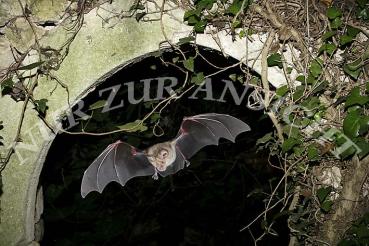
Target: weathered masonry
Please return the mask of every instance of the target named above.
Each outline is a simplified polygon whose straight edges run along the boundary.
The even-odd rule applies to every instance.
[[[146,16],[150,21],[145,19],[137,22],[135,18],[128,17],[120,18],[112,18],[112,13],[128,10],[134,1],[126,0],[124,1],[115,1],[111,4],[107,3],[85,14],[82,27],[74,38],[66,57],[57,70],[53,71],[55,76],[67,86],[68,91],[49,76],[40,77],[33,95],[35,99],[48,98],[48,107],[47,121],[51,123],[53,128],[57,129],[56,119],[67,109],[90,91],[98,84],[128,64],[150,55],[165,44],[178,42],[180,38],[187,37],[193,28],[182,22],[184,10],[168,1],[161,19],[160,10],[160,1],[148,7],[154,12]],[[42,226],[39,222],[43,207],[42,189],[38,189],[39,176],[50,146],[56,136],[37,115],[32,105],[28,103],[21,132],[22,142],[17,144],[18,151],[13,155],[3,173],[3,193],[1,199],[0,245],[24,245],[37,244]],[[79,8],[68,1],[51,1],[45,0],[27,1],[32,14],[30,18],[34,24],[32,28],[29,23],[22,15],[22,10],[18,1],[6,0],[0,2],[0,27],[12,18],[12,23],[0,30],[5,35],[0,35],[0,71],[14,63],[11,47],[15,47],[20,52],[26,52],[34,44],[36,33],[40,46],[58,50],[72,36],[68,28],[73,20],[66,17],[65,12],[68,8]],[[256,72],[260,73],[260,53],[267,36],[254,37],[254,41],[244,38],[232,41],[232,37],[223,32],[217,33],[213,30],[197,36],[196,44],[221,51],[225,55],[247,62]],[[1,96],[0,101],[0,121],[3,121],[4,128],[1,133],[4,138],[4,146],[0,148],[0,154],[6,153],[6,148],[12,145],[17,131],[17,125],[22,112],[23,103],[14,101],[10,96]],[[276,87],[286,82],[283,73],[276,68],[270,68],[269,73],[269,81]],[[38,60],[37,50],[30,50],[23,65],[31,64]],[[44,23],[56,23],[50,26]]]

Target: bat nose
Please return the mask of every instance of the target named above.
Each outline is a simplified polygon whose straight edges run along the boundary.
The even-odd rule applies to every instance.
[[[159,165],[157,169],[160,171],[165,171],[166,169],[165,165]]]

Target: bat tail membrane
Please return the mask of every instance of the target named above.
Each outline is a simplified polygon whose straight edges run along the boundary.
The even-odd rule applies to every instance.
[[[224,138],[234,142],[236,137],[241,133],[250,130],[250,127],[242,121],[229,115],[210,113],[208,114],[202,114],[184,118],[178,136],[175,141],[177,147],[186,159],[190,158],[203,147],[209,145],[218,145],[219,141],[219,138]]]
[[[143,176],[152,174],[156,171],[143,154],[130,145],[120,141],[117,141],[106,148],[94,161],[86,170],[83,177],[81,187],[81,194],[83,198],[91,191],[97,191],[101,193],[108,183],[115,181],[124,186],[127,181],[132,178],[138,176]]]

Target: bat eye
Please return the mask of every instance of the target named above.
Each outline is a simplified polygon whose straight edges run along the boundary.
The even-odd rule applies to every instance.
[[[164,158],[168,156],[168,151],[164,149],[162,149],[159,154],[162,158]]]

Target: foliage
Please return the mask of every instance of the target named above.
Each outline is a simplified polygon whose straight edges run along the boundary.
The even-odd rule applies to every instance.
[[[360,44],[358,37],[361,32],[359,27],[347,24],[346,11],[341,9],[337,6],[328,7],[326,15],[329,27],[321,36],[322,43],[315,52],[319,55],[309,60],[307,72],[302,73],[295,79],[302,84],[295,87],[285,85],[276,89],[273,103],[281,105],[277,109],[277,115],[284,139],[276,142],[272,137],[272,133],[268,133],[257,141],[261,149],[263,144],[268,147],[273,155],[285,156],[284,161],[291,164],[299,162],[293,169],[296,173],[305,175],[310,172],[309,165],[315,165],[331,158],[333,153],[344,160],[348,160],[356,154],[362,159],[369,154],[368,129],[368,106],[369,96],[368,92],[364,74],[369,55],[369,50]],[[194,27],[195,32],[203,32],[206,26],[218,27],[218,25],[210,22],[206,14],[200,15],[203,10],[195,4],[193,8],[185,13],[184,20]],[[314,200],[307,200],[305,209],[314,209],[318,207],[324,214],[331,211],[334,201],[328,195],[333,188],[324,186],[319,188],[315,195],[319,203],[315,205]],[[220,10],[213,16],[228,14],[236,18],[229,20],[231,30],[237,27],[242,27],[242,21],[238,20],[237,15],[242,12],[238,1],[224,13]],[[351,81],[345,86],[347,91],[337,91],[337,84],[327,75],[333,70],[328,64],[338,64],[338,72],[335,76],[346,76]],[[332,119],[328,117],[328,112],[339,105],[341,109],[343,119],[332,136],[328,136]],[[278,52],[269,53],[267,60],[268,66],[283,69],[283,62],[282,54]],[[367,1],[356,1],[357,15],[353,18],[366,19]],[[351,58],[336,62],[338,56],[346,56],[350,54]],[[232,74],[231,79],[235,82],[240,74]],[[350,148],[342,150],[348,141],[352,142]],[[294,174],[291,180],[300,180],[299,175]],[[299,220],[299,223],[310,223],[305,219]],[[190,66],[192,72],[196,69],[190,61]],[[213,8],[213,1],[206,7]],[[291,70],[289,66],[285,73],[289,74]],[[334,101],[330,105],[326,100],[328,94],[328,101]],[[296,222],[295,227],[303,228]],[[245,38],[245,35],[240,35],[239,38]],[[311,133],[311,129],[319,130]],[[239,33],[246,33],[242,29]],[[293,186],[295,182],[288,183]],[[200,24],[201,28],[195,26]],[[282,104],[277,103],[282,100]]]
[[[351,228],[347,231],[345,236],[343,240],[337,245],[339,246],[344,246],[363,245],[367,245],[369,241],[369,213],[365,213],[362,217],[352,224]]]
[[[369,1],[367,0],[356,0],[357,5],[356,7],[357,11],[356,15],[359,16],[357,17],[364,20],[367,21],[369,20]]]
[[[258,136],[256,144],[259,151],[269,150],[268,160],[275,160],[277,169],[285,172],[279,180],[269,180],[271,189],[266,197],[264,191],[248,191],[250,196],[256,194],[262,197],[265,209],[254,222],[260,224],[258,241],[267,236],[276,235],[275,226],[281,218],[287,217],[291,235],[297,236],[300,241],[311,240],[310,231],[319,222],[309,214],[323,216],[332,211],[335,200],[329,194],[337,191],[332,186],[320,185],[314,175],[314,167],[322,166],[335,160],[338,167],[341,160],[349,160],[356,155],[361,159],[369,154],[369,144],[368,140],[369,122],[368,112],[369,98],[368,66],[369,48],[360,39],[364,32],[357,23],[367,22],[369,14],[368,0],[356,0],[354,9],[349,11],[336,3],[326,9],[325,17],[321,19],[323,28],[313,38],[302,33],[300,23],[291,23],[286,29],[281,17],[294,11],[280,11],[278,4],[272,5],[266,1],[253,3],[248,0],[197,0],[180,2],[185,5],[184,22],[193,27],[191,35],[174,44],[167,40],[172,47],[174,55],[169,57],[160,49],[155,55],[165,66],[178,69],[183,75],[183,84],[175,88],[176,93],[161,101],[143,103],[138,110],[131,105],[126,108],[125,114],[108,119],[102,111],[108,100],[90,102],[88,110],[92,117],[78,119],[81,134],[88,134],[95,129],[107,135],[117,131],[127,134],[126,140],[133,144],[144,144],[155,136],[163,136],[165,128],[175,123],[174,116],[166,116],[167,111],[186,92],[201,85],[208,78],[222,71],[231,70],[234,64],[223,67],[215,65],[199,52],[196,45],[191,52],[183,51],[183,45],[196,42],[196,35],[207,30],[218,31],[226,30],[233,40],[240,39],[251,40],[252,33],[270,31],[271,27],[277,30],[279,39],[270,49],[266,61],[267,66],[282,69],[287,76],[295,72],[299,75],[287,84],[275,89],[264,86],[269,83],[254,74],[240,62],[236,64],[242,70],[232,71],[227,76],[236,84],[249,84],[258,95],[270,95],[271,101],[263,104],[277,106],[265,108],[265,113],[256,123],[270,117],[276,128]],[[73,38],[61,48],[56,50],[36,44],[40,59],[36,63],[26,64],[21,59],[8,70],[1,79],[1,93],[12,97],[15,101],[32,102],[38,115],[43,119],[48,113],[48,98],[33,99],[33,91],[37,85],[39,76],[48,76],[68,91],[68,87],[53,74],[63,62]],[[63,206],[64,189],[73,189],[77,184],[77,178],[85,164],[82,159],[97,153],[77,145],[68,177],[57,184],[50,183],[46,193],[50,203],[62,204],[61,217],[58,210],[49,217],[50,221],[58,219],[66,220],[83,218],[83,226],[93,223],[94,230],[101,233],[94,236],[87,232],[82,233],[98,241],[108,236],[120,238],[118,223],[128,224],[143,218],[137,215],[122,222],[123,212],[118,209],[103,211],[103,215],[114,214],[118,220],[108,218],[103,225],[91,222],[88,213],[78,210],[86,206],[91,210],[97,210],[95,200],[109,203],[113,196],[111,193],[100,199],[95,197],[84,204],[75,196],[71,199],[78,207]],[[136,0],[128,11],[129,15],[138,22],[152,21],[147,6],[156,2]],[[94,1],[84,1],[75,14],[76,23],[72,31],[76,36],[82,25],[84,12],[100,5]],[[214,192],[215,196],[192,197],[186,188],[188,199],[197,199],[196,206],[200,207],[216,198],[228,197],[227,191],[219,187]],[[302,54],[293,64],[288,64],[284,59],[285,41],[290,41]],[[132,234],[151,234],[144,228],[157,228],[164,222],[152,216],[147,224],[139,222]],[[367,237],[366,226],[361,223],[354,227],[353,236],[345,241],[350,244],[354,240],[362,240]],[[157,207],[162,206],[174,218],[179,213],[169,211],[176,205],[171,201],[177,199],[187,206],[186,198],[172,196],[166,205],[159,202],[152,201]],[[208,237],[207,233],[198,233],[199,228],[186,225],[185,232],[193,242],[199,242],[199,238]],[[151,209],[145,210],[145,206],[151,206],[149,201],[129,204],[145,214]],[[152,195],[155,191],[152,186],[141,185],[142,196]],[[159,194],[163,186],[169,191],[173,183],[165,181],[158,188]],[[158,64],[150,64],[146,71],[164,69]],[[236,179],[230,179],[232,189],[241,185]],[[219,172],[216,165],[211,172],[200,171],[211,176]],[[182,113],[194,106],[182,105]],[[256,16],[260,23],[255,26],[252,19]],[[290,198],[297,194],[297,201],[293,204]],[[207,63],[208,68],[199,66],[200,61]],[[226,208],[232,207],[233,203],[223,203]],[[211,107],[206,101],[199,106]],[[120,13],[114,17],[120,18],[127,17]],[[348,141],[352,145],[342,151]],[[303,40],[318,41],[304,44]],[[308,187],[301,192],[300,185]],[[309,22],[306,27],[314,31]],[[132,198],[125,194],[126,202]],[[72,243],[65,239],[61,244]],[[16,136],[14,142],[19,141],[20,136]],[[110,136],[104,143],[111,141]],[[164,10],[159,7],[162,16]],[[29,13],[22,13],[26,18]],[[134,91],[142,91],[141,87]],[[231,157],[236,153],[228,153]],[[337,130],[330,134],[331,129]],[[67,160],[63,165],[69,165]]]
[[[252,1],[248,0],[236,0],[232,1],[226,0],[221,1],[213,0],[196,0],[190,10],[187,10],[184,15],[184,21],[189,25],[194,27],[194,33],[203,33],[207,26],[217,26],[218,24],[219,17],[225,16],[229,16],[234,19],[232,19],[231,28],[237,28],[242,26],[243,17]],[[227,22],[225,20],[224,24]]]

